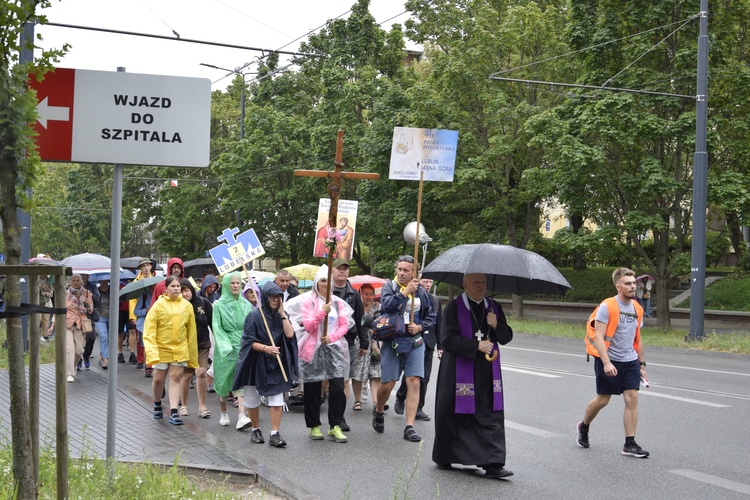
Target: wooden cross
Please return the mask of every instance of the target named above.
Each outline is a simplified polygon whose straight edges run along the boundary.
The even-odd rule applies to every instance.
[[[359,172],[344,172],[343,153],[343,142],[344,130],[338,130],[337,134],[336,153],[333,171],[315,170],[294,170],[295,176],[316,177],[325,177],[333,179],[327,188],[331,201],[329,211],[329,226],[335,231],[337,227],[337,219],[338,203],[341,191],[341,179],[363,179],[378,180],[381,176],[375,173]],[[328,255],[328,267],[326,299],[326,303],[330,302],[331,291],[333,287],[331,283],[333,252],[329,250]],[[327,337],[327,327],[328,323],[327,316],[324,325],[323,337]]]

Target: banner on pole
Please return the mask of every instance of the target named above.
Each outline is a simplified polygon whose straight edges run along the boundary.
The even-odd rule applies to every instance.
[[[224,240],[225,242],[209,250],[209,253],[215,264],[220,275],[222,275],[236,268],[249,263],[265,254],[265,252],[254,230],[250,229],[240,234],[235,239],[235,235],[240,232],[238,228],[226,228],[216,240],[220,241]]]
[[[400,180],[420,180],[420,171],[424,171],[424,181],[439,181],[452,182],[454,172],[457,148],[458,131],[446,130],[397,127],[394,130],[390,164],[389,179]]]
[[[356,221],[358,206],[358,201],[344,200],[338,200],[337,224],[335,228],[330,228],[329,214],[331,202],[329,198],[320,199],[317,223],[316,236],[313,257],[327,257],[335,239],[334,257],[338,258],[351,259],[356,226]]]

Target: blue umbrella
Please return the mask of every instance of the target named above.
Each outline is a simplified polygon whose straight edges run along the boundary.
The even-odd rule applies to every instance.
[[[89,276],[89,281],[94,282],[105,280],[111,281],[111,272],[101,272],[99,273],[94,273]],[[136,278],[135,274],[131,271],[123,268],[120,272],[120,281],[127,280],[131,280]]]

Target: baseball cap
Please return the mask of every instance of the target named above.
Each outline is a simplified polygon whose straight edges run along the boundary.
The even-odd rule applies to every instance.
[[[338,267],[344,265],[348,267],[350,267],[348,260],[343,258],[337,258],[333,260],[332,265],[334,267]]]

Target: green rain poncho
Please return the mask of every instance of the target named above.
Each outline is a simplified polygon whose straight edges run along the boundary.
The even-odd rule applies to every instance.
[[[237,296],[232,293],[230,284],[232,279],[241,277],[239,271],[223,276],[221,292],[221,298],[213,304],[213,317],[212,328],[215,340],[213,361],[214,377],[214,386],[216,393],[220,396],[226,396],[231,389],[234,380],[236,363],[241,343],[244,327],[245,318],[252,310],[252,305],[241,296],[241,286]]]

